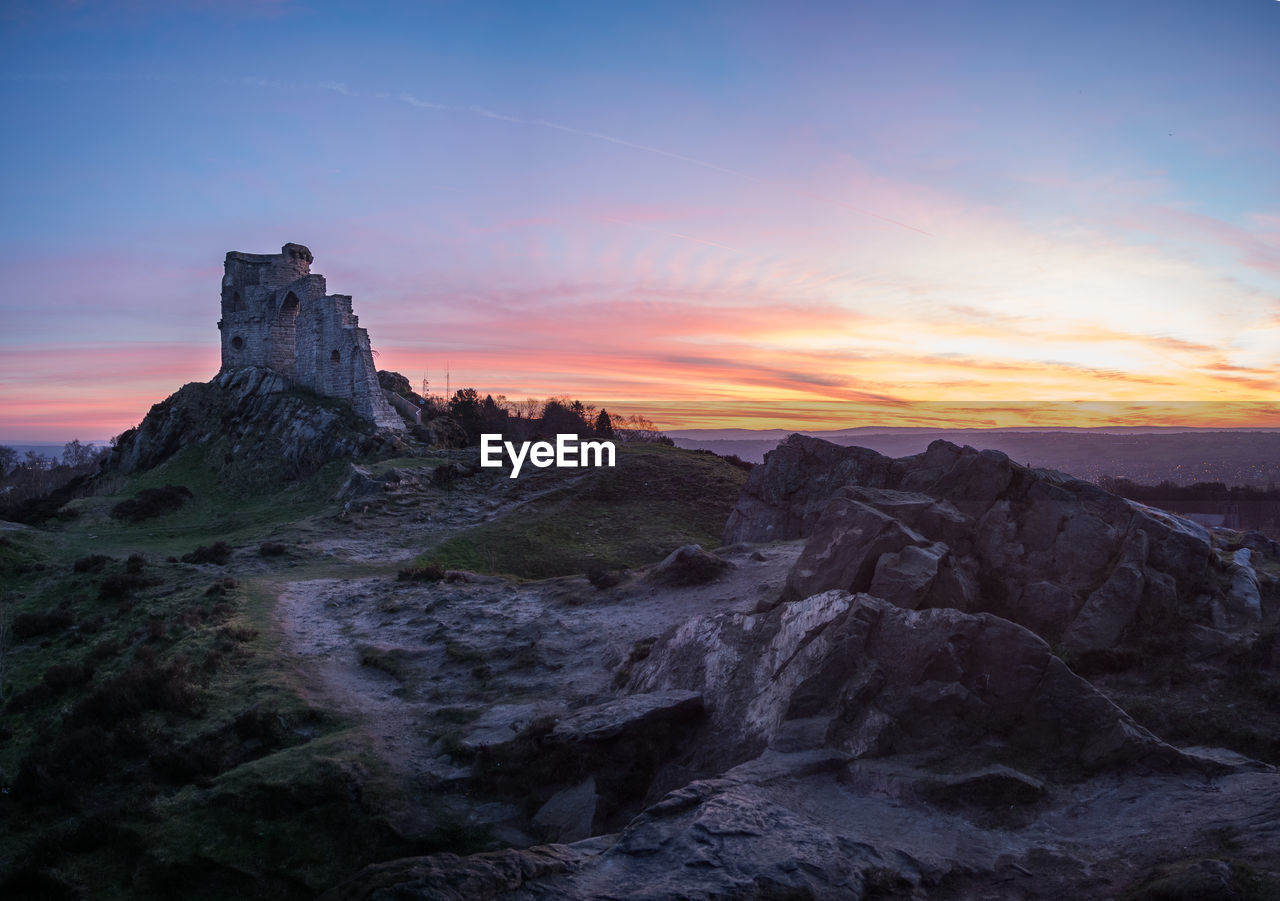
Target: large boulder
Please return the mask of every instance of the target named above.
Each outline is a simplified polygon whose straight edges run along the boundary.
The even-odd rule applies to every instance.
[[[952,609],[909,610],[869,595],[832,590],[758,614],[735,613],[696,618],[679,627],[633,669],[630,688],[645,692],[682,689],[702,694],[709,713],[708,734],[699,742],[698,755],[708,769],[751,758],[768,747],[833,749],[854,757],[918,751],[995,740],[1066,757],[1087,768],[1140,761],[1155,768],[1188,765],[1185,756],[1143,729],[1088,682],[1073,673],[1037,635],[1022,627],[989,614],[968,614]]]
[[[882,486],[899,478],[894,461],[868,449],[835,445],[825,441],[793,435],[767,454],[765,465],[753,468],[724,530],[723,544],[785,540],[808,536],[835,489],[848,484]]]
[[[714,554],[705,551],[699,544],[688,544],[677,548],[649,571],[648,579],[655,584],[678,587],[698,585],[713,581],[719,577],[730,565],[727,561]]]
[[[892,460],[865,449],[841,447],[794,434],[753,470],[724,533],[726,542],[799,537],[809,539],[781,597],[789,602],[829,588],[870,592],[906,607],[942,607],[991,612],[1030,628],[1048,641],[1084,650],[1114,646],[1138,624],[1152,626],[1205,606],[1216,593],[1222,623],[1258,622],[1261,605],[1258,581],[1238,559],[1231,561],[1232,588],[1224,593],[1217,575],[1229,565],[1218,561],[1208,531],[1178,516],[1122,499],[1086,482],[1059,473],[1018,466],[1002,454],[935,441],[923,454]]]

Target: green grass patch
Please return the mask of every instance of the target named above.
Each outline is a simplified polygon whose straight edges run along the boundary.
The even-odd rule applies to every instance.
[[[149,471],[126,477],[116,477],[101,486],[99,495],[77,499],[68,504],[81,515],[56,527],[56,533],[66,552],[82,558],[96,553],[122,557],[142,550],[151,560],[187,554],[216,538],[234,546],[261,544],[282,526],[292,525],[317,515],[337,512],[339,506],[333,498],[348,465],[345,461],[333,461],[307,478],[268,490],[224,483],[221,463],[208,460],[203,448],[191,446]],[[174,485],[185,486],[192,494],[181,507],[134,523],[111,518],[111,512],[122,502]]]
[[[43,530],[2,532],[0,544],[0,848],[0,895],[105,898],[309,898],[374,858],[423,852],[377,824],[396,801],[381,766],[349,724],[306,703],[283,656],[274,616],[278,588],[253,568],[258,554],[246,555],[246,573],[233,556],[217,574],[168,559],[226,544],[257,549],[272,532],[336,509],[331,497],[347,464],[337,463],[301,482],[268,492],[243,492],[224,483],[199,454],[188,450],[149,472],[116,480],[102,495],[75,500],[83,515]],[[109,516],[117,502],[166,483],[186,485],[193,492],[182,508],[135,524]],[[440,835],[460,834],[457,824],[443,822]]]
[[[719,545],[721,532],[746,477],[746,472],[713,455],[658,445],[621,445],[616,468],[585,469],[573,478],[550,470],[534,475],[563,482],[495,520],[469,529],[419,556],[413,565],[460,569],[534,579],[581,573],[591,570],[633,568],[654,563],[678,546],[694,542],[710,548]]]

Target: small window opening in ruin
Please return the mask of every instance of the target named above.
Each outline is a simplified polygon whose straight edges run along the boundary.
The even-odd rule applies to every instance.
[[[240,312],[245,311],[246,307],[242,298],[238,291],[233,294],[233,312]]]
[[[340,362],[340,355],[339,350],[335,349],[331,352],[330,359],[331,363],[336,363]]]
[[[239,351],[244,348],[244,342],[243,338],[239,336],[236,336],[232,338],[231,344],[234,350]]]

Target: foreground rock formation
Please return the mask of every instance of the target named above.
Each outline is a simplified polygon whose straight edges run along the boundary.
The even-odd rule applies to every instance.
[[[1027,627],[1048,641],[1081,651],[1113,647],[1128,630],[1163,626],[1184,613],[1198,614],[1220,629],[1258,624],[1263,614],[1247,553],[1230,558],[1212,544],[1208,530],[1187,520],[1114,496],[1091,484],[1056,472],[1020,467],[1002,454],[936,442],[923,454],[894,460],[862,448],[845,448],[798,435],[787,440],[752,475],[725,529],[725,542],[809,538],[783,598],[794,600],[830,588],[869,592],[906,608],[941,607],[994,613]],[[1232,565],[1240,574],[1228,586],[1219,577]]]
[[[1178,746],[1145,728],[1065,662],[1062,655],[1107,654],[1143,635],[1175,634],[1253,667],[1254,678],[1272,678],[1278,609],[1273,546],[1259,536],[1215,535],[1176,517],[1121,500],[1067,476],[1017,466],[1001,455],[937,443],[922,455],[897,460],[794,435],[751,474],[718,554],[734,564],[695,588],[663,581],[660,567],[642,582],[668,606],[734,578],[736,604],[695,615],[637,647],[617,672],[618,697],[546,716],[546,707],[492,709],[468,735],[470,792],[498,794],[523,778],[536,786],[532,823],[559,830],[561,842],[464,856],[436,855],[373,865],[325,895],[326,899],[655,899],[1268,898],[1280,890],[1280,777],[1273,767],[1223,749]],[[762,554],[796,559],[782,585],[743,591],[747,567]]]

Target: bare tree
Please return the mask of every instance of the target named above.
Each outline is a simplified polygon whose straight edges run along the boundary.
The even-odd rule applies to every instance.
[[[61,461],[64,465],[76,468],[92,463],[97,449],[91,444],[87,445],[83,444],[77,439],[65,444],[63,450]]]
[[[613,423],[615,435],[619,440],[626,442],[652,443],[657,442],[670,442],[653,422],[637,414],[627,416],[614,418]]]

